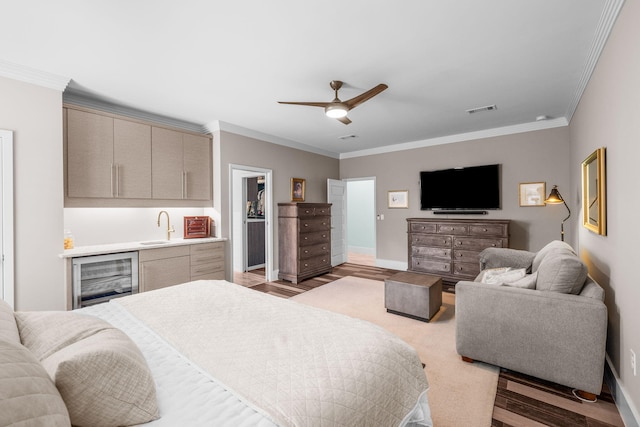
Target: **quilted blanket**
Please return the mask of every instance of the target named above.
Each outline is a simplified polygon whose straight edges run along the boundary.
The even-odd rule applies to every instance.
[[[122,306],[251,406],[262,412],[281,426],[311,426],[324,425],[347,426],[401,426],[412,416],[411,425],[420,425],[420,405],[426,404],[425,395],[428,385],[421,363],[414,349],[396,336],[371,323],[271,296],[224,281],[197,281],[113,300]]]

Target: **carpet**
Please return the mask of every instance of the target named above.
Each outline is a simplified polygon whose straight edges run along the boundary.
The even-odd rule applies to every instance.
[[[441,309],[428,323],[388,313],[384,307],[384,282],[354,277],[345,277],[291,298],[297,302],[329,310],[372,322],[394,333],[415,348],[425,366],[425,370],[429,385],[428,397],[434,425],[438,427],[480,427],[491,426],[492,414],[499,373],[497,367],[477,362],[470,364],[462,361],[455,348],[455,294],[443,293],[443,304]]]

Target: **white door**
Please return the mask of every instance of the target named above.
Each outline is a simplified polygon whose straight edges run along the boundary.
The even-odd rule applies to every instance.
[[[347,262],[348,253],[347,248],[347,240],[346,223],[347,219],[346,210],[346,183],[339,180],[328,179],[327,196],[328,194],[328,203],[332,203],[331,214],[331,264],[334,266]]]
[[[0,262],[0,299],[4,300],[12,307],[14,307],[14,288],[13,277],[14,273],[13,260],[13,132],[4,130],[0,130],[0,243],[1,247]]]

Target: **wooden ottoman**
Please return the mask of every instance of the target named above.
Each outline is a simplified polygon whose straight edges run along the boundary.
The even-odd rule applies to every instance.
[[[385,306],[388,312],[428,322],[440,309],[442,302],[442,280],[440,277],[424,274],[408,272],[401,272],[392,276],[385,280]]]

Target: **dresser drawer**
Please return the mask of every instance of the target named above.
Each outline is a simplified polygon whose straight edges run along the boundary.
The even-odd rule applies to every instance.
[[[459,250],[454,250],[454,262],[476,263],[479,265],[479,251]]]
[[[311,271],[318,269],[330,267],[330,254],[325,255],[327,256],[321,257],[311,258],[304,260],[299,260],[299,274],[304,274]]]
[[[431,258],[449,260],[451,259],[451,249],[447,248],[441,248],[418,246],[412,246],[412,256],[419,257]]]
[[[447,236],[429,235],[411,234],[411,244],[420,246],[443,247],[451,247],[452,241],[452,236]]]
[[[330,231],[329,230],[325,231],[306,233],[300,233],[300,246],[306,246],[318,244],[323,243],[327,243],[331,240],[329,240]]]
[[[487,225],[469,225],[469,235],[474,236],[507,236],[507,225],[499,225],[489,224]]]
[[[328,243],[316,245],[310,246],[304,246],[299,249],[299,259],[307,259],[312,257],[321,256],[325,256],[330,253]]]
[[[410,226],[410,231],[413,233],[436,233],[437,229],[437,225],[434,223],[412,223]]]
[[[469,233],[469,229],[468,225],[462,224],[453,224],[441,223],[443,224],[438,224],[437,229],[437,233],[442,234],[462,235],[466,235]]]
[[[411,270],[415,271],[419,271],[431,273],[450,273],[451,269],[451,263],[446,261],[437,261],[425,258],[419,257],[412,257],[411,262]]]
[[[301,233],[316,231],[330,230],[331,224],[330,217],[322,217],[318,218],[314,217],[315,218],[310,218],[300,219],[299,225]]]
[[[453,271],[454,275],[462,276],[461,278],[465,277],[471,279],[475,278],[480,272],[480,268],[478,263],[474,263],[454,262]]]
[[[501,239],[466,238],[462,237],[455,237],[454,240],[454,249],[461,249],[481,251],[482,250],[489,247],[496,247],[498,248],[503,247],[503,240]]]
[[[311,218],[321,216],[326,216],[331,217],[331,207],[299,207],[297,216],[302,219],[303,218]]]

